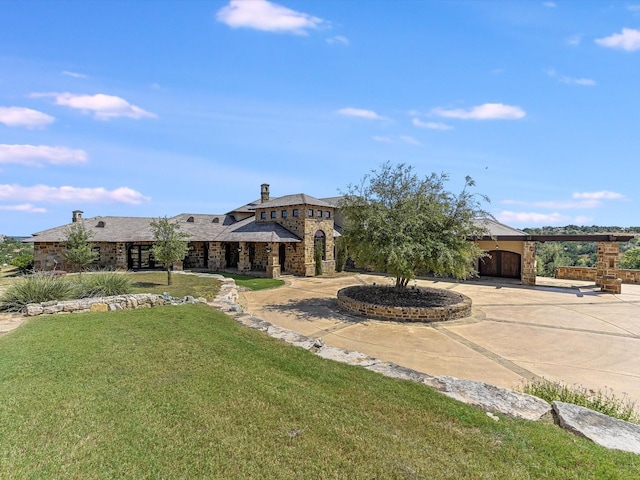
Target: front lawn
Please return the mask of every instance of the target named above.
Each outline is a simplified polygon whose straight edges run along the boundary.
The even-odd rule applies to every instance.
[[[234,279],[236,284],[239,286],[247,288],[251,290],[260,290],[279,287],[285,284],[284,280],[279,279],[267,278],[224,272],[211,272],[214,273],[219,274],[225,277]]]
[[[167,291],[172,297],[181,298],[188,295],[197,298],[203,297],[211,301],[218,294],[220,282],[210,277],[200,277],[196,275],[174,273],[172,276],[172,286],[167,286],[167,275],[166,271],[152,272],[128,273],[132,281],[132,293],[147,293],[162,294]]]
[[[389,379],[369,371],[325,360],[246,328],[205,304],[103,313],[45,316],[32,319],[19,329],[0,338],[0,476],[4,479],[42,478],[223,479],[373,479],[527,479],[550,478],[563,479],[638,478],[640,456],[608,451],[545,422],[528,422],[502,417],[498,423],[478,409],[453,401],[419,384]]]

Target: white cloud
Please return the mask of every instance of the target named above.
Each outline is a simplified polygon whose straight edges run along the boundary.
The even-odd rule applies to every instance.
[[[88,155],[84,150],[78,149],[73,149],[63,146],[59,146],[7,144],[0,144],[0,164],[19,164],[27,166],[38,166],[46,163],[57,165],[85,163],[88,159]]]
[[[413,118],[412,124],[417,127],[438,130],[449,130],[453,128],[453,127],[441,122],[424,122],[417,118]]]
[[[549,225],[570,223],[571,217],[565,216],[558,213],[550,213],[546,214],[534,212],[522,212],[502,211],[494,216],[500,221],[506,224],[513,223],[544,224]]]
[[[330,44],[341,44],[346,46],[350,43],[348,39],[346,37],[339,35],[332,37],[326,39],[326,42]]]
[[[592,192],[576,192],[572,194],[572,198],[580,199],[599,200],[612,200],[623,199],[624,195],[614,192],[603,190],[604,191]]]
[[[586,209],[594,208],[600,205],[601,201],[590,199],[586,199],[581,201],[557,201],[553,200],[549,201],[543,201],[531,202],[512,200],[505,200],[500,203],[514,205],[520,205],[532,207],[562,210],[588,208]]]
[[[374,136],[372,137],[374,141],[384,143],[392,143],[393,141],[391,137],[385,136]]]
[[[266,0],[231,0],[229,4],[219,10],[216,15],[217,20],[233,28],[249,28],[264,31],[280,33],[291,33],[299,35],[306,35],[310,29],[316,29],[325,23],[322,19],[275,4]]]
[[[553,8],[557,7],[557,4],[555,2],[547,1],[548,2],[544,2],[543,5],[544,6],[548,8]]]
[[[571,85],[588,86],[594,86],[597,84],[594,80],[586,78],[579,78],[569,77],[564,75],[557,72],[553,69],[548,69],[544,71],[549,77],[557,79],[559,82]]]
[[[32,109],[21,107],[0,107],[0,122],[10,127],[20,127],[33,128],[45,126],[55,121],[55,118],[47,114]]]
[[[635,12],[640,12],[640,4],[635,4],[634,5],[630,5],[626,8],[630,11]]]
[[[84,94],[58,93],[33,93],[30,97],[53,97],[56,104],[82,110],[85,113],[93,112],[96,119],[105,120],[118,117],[125,117],[137,119],[142,118],[154,118],[158,115],[146,111],[137,106],[131,104],[120,97],[102,94],[88,95]]]
[[[0,199],[9,199],[13,201],[25,201],[32,202],[43,201],[52,203],[69,202],[100,203],[115,203],[138,204],[151,199],[138,192],[127,187],[122,187],[112,190],[108,190],[102,187],[86,188],[68,186],[56,187],[44,185],[38,185],[27,187],[16,185],[4,184],[0,186]]]
[[[596,43],[604,47],[620,49],[631,52],[632,51],[640,50],[640,31],[633,29],[623,28],[621,33],[617,34],[612,34],[611,36],[598,39],[595,40]]]
[[[367,119],[377,120],[384,119],[374,111],[362,109],[348,107],[335,111],[340,115],[356,117]]]
[[[27,203],[28,204],[12,205],[0,205],[0,211],[12,211],[16,212],[37,213],[46,213],[47,211],[45,208],[37,207]]]
[[[512,106],[499,103],[487,103],[468,109],[447,109],[437,108],[432,111],[435,115],[447,118],[467,119],[476,120],[485,120],[506,119],[508,120],[525,118],[526,112],[518,106]]]
[[[90,77],[89,76],[84,74],[79,73],[65,70],[65,71],[62,72],[63,75],[68,76],[75,78],[85,79]]]
[[[402,135],[398,138],[404,142],[408,144],[416,146],[420,146],[421,144],[419,141],[412,137],[407,135]]]

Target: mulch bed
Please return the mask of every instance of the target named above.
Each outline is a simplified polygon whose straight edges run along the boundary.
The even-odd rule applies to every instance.
[[[443,307],[456,304],[463,301],[462,295],[445,290],[432,288],[414,288],[410,287],[403,289],[396,289],[395,287],[377,286],[354,286],[348,288],[348,297],[358,301],[378,305],[398,307],[413,307],[424,308]]]

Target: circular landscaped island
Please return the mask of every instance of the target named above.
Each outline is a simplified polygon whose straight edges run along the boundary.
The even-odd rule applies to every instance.
[[[463,318],[471,315],[472,302],[470,298],[457,292],[433,288],[410,288],[398,289],[393,287],[375,286],[353,286],[344,288],[338,291],[337,298],[339,306],[350,313],[376,319],[411,322],[438,322]]]

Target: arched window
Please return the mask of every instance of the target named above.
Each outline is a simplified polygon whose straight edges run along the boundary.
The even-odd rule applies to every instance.
[[[321,230],[319,230],[315,233],[314,238],[314,247],[315,249],[319,249],[322,253],[322,260],[326,260],[326,238],[325,233]]]
[[[213,223],[219,223],[219,218],[217,217],[215,217],[212,222]]]
[[[103,221],[99,221],[97,225],[95,225],[99,228],[104,228],[105,226],[105,222]]]
[[[195,217],[191,216],[189,218],[188,216],[187,222],[190,223],[194,223],[194,218]]]

